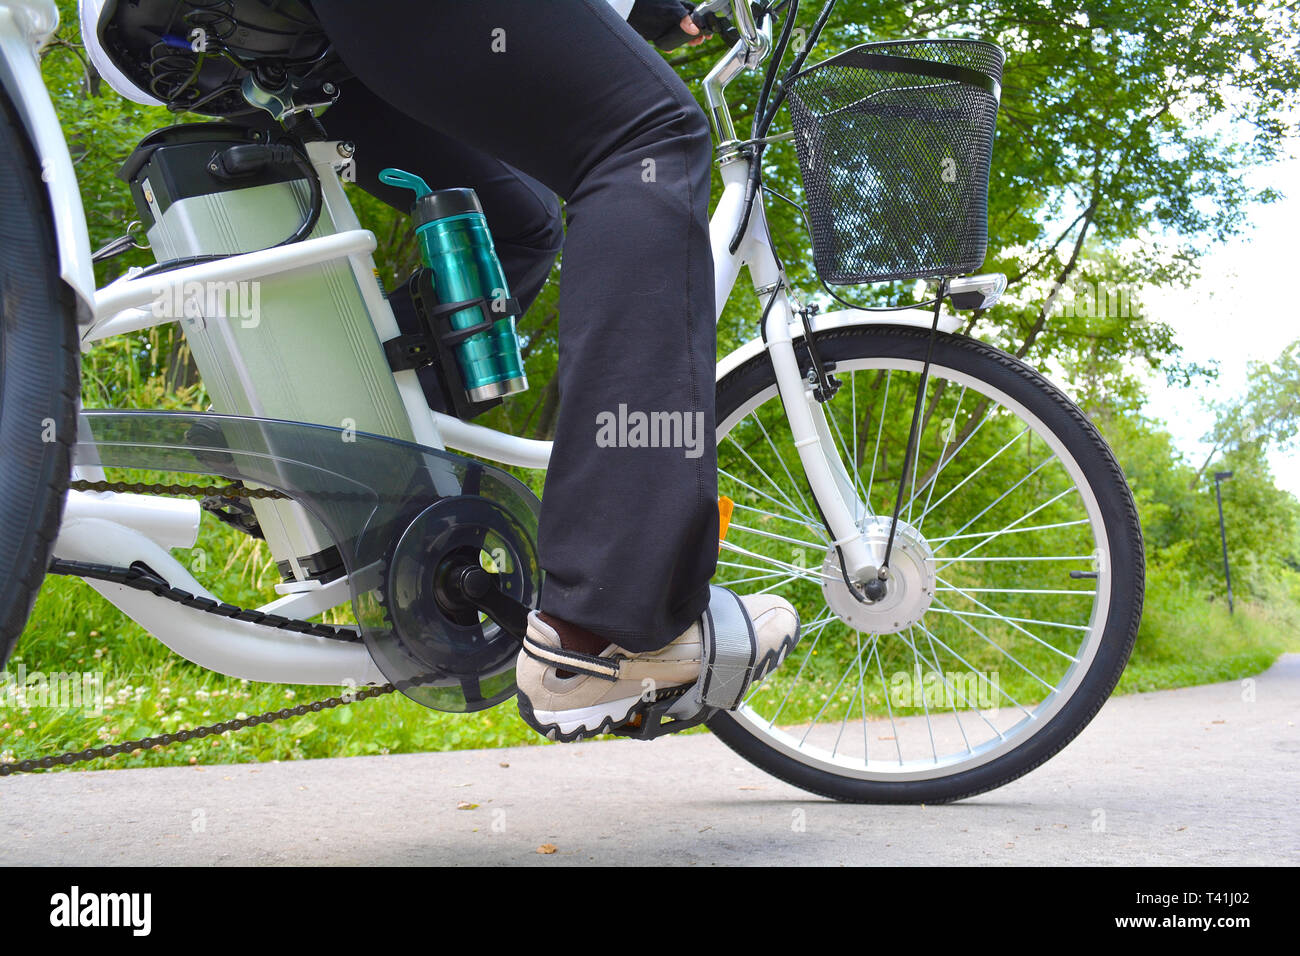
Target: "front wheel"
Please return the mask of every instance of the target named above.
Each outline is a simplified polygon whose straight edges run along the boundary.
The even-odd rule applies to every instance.
[[[996,788],[1030,771],[1054,755],[1084,728],[1111,693],[1130,655],[1140,619],[1144,586],[1143,542],[1132,494],[1108,446],[1080,409],[1023,362],[976,340],[940,334],[935,344],[916,453],[904,476],[902,462],[929,331],[880,325],[818,333],[817,350],[842,384],[832,399],[820,406],[858,502],[858,523],[864,534],[884,540],[901,480],[905,486],[886,597],[874,603],[861,602],[847,583],[799,465],[768,357],[764,353],[730,373],[717,387],[719,490],[736,503],[715,579],[741,593],[778,592],[796,604],[804,624],[801,644],[777,673],[753,689],[738,711],[716,714],[708,726],[745,759],[800,788],[841,800],[876,803],[945,802]]]

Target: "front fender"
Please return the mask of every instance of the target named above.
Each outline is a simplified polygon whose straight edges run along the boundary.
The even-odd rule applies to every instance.
[[[60,276],[76,293],[78,300],[78,323],[84,325],[92,321],[95,285],[87,227],[74,167],[55,111],[41,76],[37,50],[58,25],[58,15],[54,0],[0,0],[0,84],[17,111],[39,158],[52,212],[60,264]]]
[[[905,310],[893,312],[873,312],[855,309],[842,309],[811,316],[810,323],[814,333],[853,326],[869,327],[873,325],[899,325],[929,329],[933,321],[933,314],[928,310]],[[717,365],[716,381],[721,381],[729,373],[765,350],[764,340],[760,337],[747,342],[724,357]],[[962,321],[958,316],[947,313],[941,313],[938,327],[941,332],[953,333],[962,327]],[[791,338],[796,344],[805,337],[802,321],[794,320],[788,325]]]

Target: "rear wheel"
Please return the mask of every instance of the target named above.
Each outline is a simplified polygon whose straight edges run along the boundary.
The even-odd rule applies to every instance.
[[[79,370],[74,293],[60,278],[52,215],[38,160],[12,103],[0,89],[0,153],[9,163],[0,181],[0,222],[4,223],[4,244],[0,256],[0,664],[6,661],[24,627],[43,577],[58,528],[70,472],[70,453],[75,436]]]
[[[1107,445],[1076,405],[1025,363],[975,340],[943,335],[936,342],[916,455],[905,476],[900,468],[929,332],[900,326],[833,330],[817,336],[818,349],[843,384],[821,410],[860,502],[859,525],[867,536],[885,537],[900,481],[906,485],[887,596],[873,605],[859,601],[848,586],[801,471],[766,354],[733,371],[718,385],[719,489],[736,502],[716,581],[743,593],[776,591],[794,602],[804,623],[802,643],[778,672],[751,691],[739,711],[716,714],[709,726],[729,746],[770,773],[809,791],[856,802],[943,802],[999,787],[1046,761],[1078,734],[1107,699],[1127,662],[1141,617],[1144,567],[1141,534],[1132,495]]]

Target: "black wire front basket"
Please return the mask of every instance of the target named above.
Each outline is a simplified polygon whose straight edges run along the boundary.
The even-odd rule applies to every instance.
[[[838,285],[960,275],[978,270],[986,254],[988,181],[1004,53],[994,44],[972,40],[941,39],[865,43],[802,71],[790,81],[789,100],[818,273],[828,283]]]

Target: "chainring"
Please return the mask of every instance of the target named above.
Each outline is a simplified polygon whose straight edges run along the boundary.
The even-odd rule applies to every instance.
[[[460,712],[489,709],[515,693],[514,668],[520,645],[517,639],[464,600],[450,579],[455,571],[473,563],[495,573],[496,588],[527,607],[535,607],[540,594],[541,572],[536,549],[537,511],[528,500],[507,498],[511,490],[488,477],[478,495],[448,496],[425,508],[404,530],[392,548],[381,587],[372,593],[374,613],[384,616],[389,627],[373,629],[374,640],[367,638],[371,653],[383,672],[413,699],[437,710]]]
[[[542,579],[536,545],[540,502],[528,487],[505,471],[480,461],[386,437],[311,424],[210,414],[96,410],[81,413],[87,433],[74,447],[74,464],[215,476],[284,492],[322,524],[339,551],[349,576],[354,612],[368,650],[382,673],[408,697],[433,709],[462,713],[492,706],[513,695],[517,639],[450,598],[444,576],[450,564],[475,560],[496,573],[496,587],[528,608],[537,605]]]

